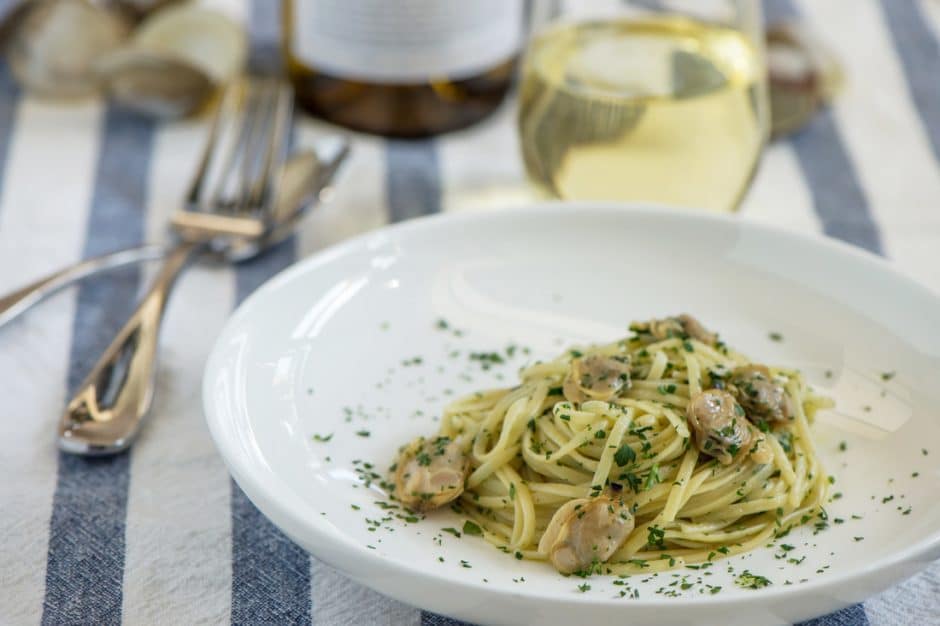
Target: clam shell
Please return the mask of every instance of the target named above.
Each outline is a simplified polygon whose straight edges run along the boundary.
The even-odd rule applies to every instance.
[[[121,45],[129,34],[129,24],[119,16],[108,12],[83,0],[41,0],[25,8],[7,42],[7,56],[13,74],[26,89],[36,94],[54,97],[75,97],[93,94],[101,87],[94,66],[98,59]]]
[[[184,116],[194,112],[211,97],[216,88],[239,74],[247,54],[247,42],[242,29],[223,14],[186,5],[169,7],[157,12],[143,22],[125,47],[108,55],[97,63],[97,69],[111,97],[124,106],[155,117],[172,118]]]
[[[121,11],[136,21],[138,21],[151,13],[161,9],[170,4],[180,2],[183,0],[94,0],[97,4],[101,5],[110,10]]]
[[[110,97],[116,102],[125,107],[153,117],[162,118],[175,118],[187,115],[198,109],[214,92],[215,86],[205,72],[183,61],[161,54],[133,47],[128,47],[108,55],[99,61],[97,68],[104,80]]]
[[[239,73],[245,64],[248,47],[246,36],[242,28],[222,13],[189,5],[174,6],[158,11],[144,21],[133,35],[132,46],[168,54],[206,72],[211,79],[217,83],[228,81]]]

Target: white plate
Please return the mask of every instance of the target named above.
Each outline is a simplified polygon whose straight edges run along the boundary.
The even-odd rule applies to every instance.
[[[211,433],[234,478],[260,510],[304,548],[357,581],[410,604],[475,622],[559,624],[623,621],[757,623],[791,622],[832,611],[894,584],[940,555],[940,300],[875,257],[832,241],[793,235],[745,221],[665,211],[590,205],[550,205],[524,210],[436,217],[409,222],[361,236],[303,261],[270,281],[239,308],[221,334],[207,366],[203,398]],[[448,509],[415,524],[392,518],[373,532],[365,520],[382,518],[381,491],[362,485],[353,460],[371,461],[383,476],[398,446],[415,436],[436,431],[435,416],[451,397],[488,386],[511,385],[518,365],[529,359],[552,356],[573,342],[610,341],[625,334],[627,321],[690,311],[741,351],[765,362],[800,366],[814,384],[836,398],[839,412],[822,416],[814,430],[823,459],[842,497],[828,505],[832,527],[816,536],[805,526],[783,540],[796,548],[780,560],[781,548],[768,548],[718,563],[708,570],[678,572],[723,588],[719,594],[701,594],[699,583],[683,593],[671,573],[628,581],[640,598],[621,598],[614,578],[592,577],[589,591],[578,591],[582,579],[561,577],[544,563],[518,561],[474,537],[456,538],[440,530],[462,522]],[[529,356],[520,348],[510,362],[485,371],[467,353],[505,349],[509,343],[532,347]],[[726,570],[727,563],[771,578],[772,586],[757,590],[738,588]],[[441,317],[463,335],[435,327]],[[663,587],[681,592],[678,598],[655,593]],[[782,333],[783,341],[771,341],[769,332]],[[327,443],[312,438],[333,433]]]

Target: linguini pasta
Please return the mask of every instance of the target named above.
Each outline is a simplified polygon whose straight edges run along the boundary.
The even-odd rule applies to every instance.
[[[683,316],[633,325],[634,334],[622,341],[570,351],[549,362],[537,363],[521,370],[518,386],[473,393],[444,408],[436,449],[464,455],[465,471],[438,505],[448,502],[480,528],[486,541],[525,559],[551,560],[560,571],[590,571],[617,574],[657,571],[746,552],[821,512],[829,485],[808,429],[816,411],[832,402],[813,393],[797,371],[757,366],[700,327],[693,318]],[[608,551],[578,565],[565,565],[553,536],[572,536],[571,526],[598,497],[618,504],[621,519],[610,518],[626,536],[614,536],[609,527],[600,528]],[[401,471],[406,479],[436,461],[433,454]],[[728,409],[731,421],[715,426],[707,412]],[[436,494],[446,489],[433,485]]]

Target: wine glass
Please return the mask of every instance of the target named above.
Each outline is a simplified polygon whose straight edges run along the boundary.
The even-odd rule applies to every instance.
[[[761,9],[759,0],[621,0],[572,0],[538,7],[551,16],[533,23],[533,32],[523,60],[518,121],[522,152],[528,176],[540,190],[559,199],[610,200],[694,208],[718,212],[735,211],[748,187],[768,135],[768,111]]]

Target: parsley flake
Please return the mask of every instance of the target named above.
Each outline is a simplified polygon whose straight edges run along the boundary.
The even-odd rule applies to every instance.
[[[627,444],[622,444],[613,457],[618,466],[622,467],[636,460],[636,452]]]
[[[753,589],[758,589],[766,587],[773,583],[766,577],[752,573],[748,570],[746,570],[735,579],[735,583],[742,588]]]

